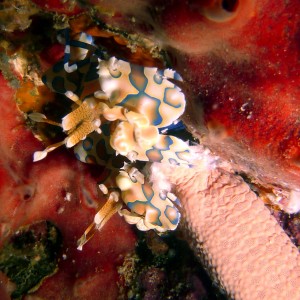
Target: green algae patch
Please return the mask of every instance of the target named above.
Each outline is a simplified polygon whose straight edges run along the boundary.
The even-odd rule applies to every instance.
[[[11,281],[15,283],[16,287],[11,296],[14,300],[29,292],[32,292],[38,289],[43,279],[52,275],[57,271],[57,259],[61,244],[61,235],[58,229],[51,223],[47,221],[40,221],[40,222],[19,228],[3,247],[0,252],[0,270],[8,276]]]

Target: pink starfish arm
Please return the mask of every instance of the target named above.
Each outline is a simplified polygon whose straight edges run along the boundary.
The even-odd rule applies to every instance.
[[[184,210],[183,214],[186,226],[192,238],[192,246],[214,276],[234,299],[250,300],[255,299],[298,299],[300,295],[300,258],[298,250],[271,214],[264,204],[241,178],[222,168],[210,169],[198,163],[198,167],[190,169],[185,168],[170,170],[165,170],[167,175],[175,187],[175,191],[180,199]]]

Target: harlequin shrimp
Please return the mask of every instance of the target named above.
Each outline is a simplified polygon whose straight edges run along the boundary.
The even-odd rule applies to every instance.
[[[66,138],[62,141],[34,153],[34,161],[38,161],[46,157],[48,153],[60,146],[64,145],[68,148],[74,147],[75,156],[83,162],[104,165],[111,170],[110,176],[103,182],[99,184],[99,188],[107,198],[107,202],[95,216],[94,221],[87,229],[77,243],[79,250],[91,238],[95,230],[102,228],[112,215],[118,211],[129,224],[136,224],[137,228],[141,230],[153,229],[159,233],[175,229],[180,221],[179,202],[175,195],[171,193],[171,187],[167,184],[155,184],[149,180],[149,168],[146,164],[166,162],[175,165],[184,165],[189,167],[192,159],[192,154],[187,143],[174,136],[163,134],[175,123],[185,110],[185,98],[180,88],[170,81],[182,80],[178,73],[170,69],[160,70],[153,67],[145,67],[129,63],[114,57],[106,58],[103,52],[95,45],[91,36],[82,32],[70,40],[69,31],[65,31],[65,54],[63,59],[46,72],[42,79],[45,84],[55,92],[63,94],[74,102],[73,110],[63,118],[60,124],[47,119],[45,115],[38,113],[33,113],[28,116],[36,122],[44,122],[60,126],[66,134]]]

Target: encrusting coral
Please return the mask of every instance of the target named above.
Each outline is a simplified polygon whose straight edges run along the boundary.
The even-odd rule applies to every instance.
[[[296,1],[250,1],[218,1],[213,4],[219,6],[234,2],[233,13],[226,13],[233,18],[224,24],[220,18],[215,22],[212,14],[207,14],[203,8],[209,1],[188,2],[184,1],[172,1],[166,4],[156,0],[158,10],[152,15],[143,10],[148,1],[136,1],[115,5],[115,1],[102,1],[96,9],[102,9],[106,5],[121,18],[109,16],[103,20],[112,26],[143,35],[146,27],[152,39],[166,47],[170,46],[177,50],[168,49],[174,57],[173,63],[185,80],[185,88],[190,89],[195,98],[190,97],[189,110],[185,115],[185,121],[196,136],[202,138],[208,128],[206,144],[224,159],[228,158],[233,161],[246,172],[253,171],[252,180],[260,180],[264,184],[272,182],[279,184],[292,182],[294,188],[299,187],[299,161],[297,157],[299,150],[297,121],[298,117],[298,49],[297,44],[299,17],[295,12],[298,7]],[[263,203],[234,172],[242,169],[228,170],[219,166],[208,170],[206,175],[194,168],[186,169],[182,173],[177,170],[170,177],[170,181],[177,184],[177,192],[182,201],[184,214],[189,230],[195,237],[194,241],[201,252],[207,253],[210,266],[229,292],[236,298],[259,298],[274,299],[283,298],[293,290],[293,294],[288,298],[297,298],[299,273],[296,249],[270,216]],[[250,202],[249,206],[239,215],[238,208]],[[130,16],[124,13],[126,7],[132,7]],[[201,189],[201,180],[206,180],[206,188]],[[86,146],[94,140],[94,136],[90,139],[86,139]],[[220,220],[219,227],[215,228],[215,220]],[[152,32],[149,24],[155,24]],[[100,159],[106,160],[106,152]],[[244,146],[247,151],[239,152]],[[185,179],[185,171],[190,172]],[[252,287],[258,293],[251,292]],[[217,200],[219,194],[224,196]],[[198,196],[204,197],[202,202]],[[275,256],[272,251],[280,254]],[[137,3],[143,3],[142,8]],[[188,185],[186,179],[191,179]],[[205,232],[211,232],[208,237]],[[86,158],[85,151],[82,158]],[[229,270],[226,274],[222,270]]]

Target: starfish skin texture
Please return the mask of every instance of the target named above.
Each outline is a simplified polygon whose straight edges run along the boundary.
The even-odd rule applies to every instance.
[[[227,168],[222,166],[211,168],[200,161],[194,169],[173,170],[165,166],[164,173],[175,186],[176,194],[180,197],[184,213],[184,221],[192,240],[191,244],[193,248],[214,276],[226,290],[233,299],[298,299],[300,295],[300,259],[299,252],[296,246],[292,244],[289,238],[263,203],[244,181],[241,177],[235,175]]]

